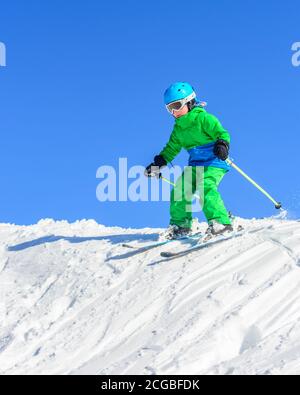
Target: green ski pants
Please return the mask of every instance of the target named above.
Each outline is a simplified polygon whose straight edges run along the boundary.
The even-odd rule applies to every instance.
[[[215,220],[222,224],[232,224],[220,194],[218,191],[218,187],[225,174],[227,173],[227,170],[214,167],[186,167],[182,175],[177,181],[176,185],[171,193],[171,204],[170,211],[171,219],[170,224],[182,227],[190,228],[192,224],[193,213],[192,212],[192,202],[196,192],[200,197],[200,202],[205,216],[208,222]]]

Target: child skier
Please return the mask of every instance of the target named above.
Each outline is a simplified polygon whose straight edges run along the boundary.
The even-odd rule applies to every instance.
[[[171,201],[170,212],[171,218],[170,225],[165,234],[165,238],[174,239],[189,235],[192,231],[192,212],[191,207],[193,196],[200,187],[199,182],[203,183],[203,210],[209,225],[207,231],[208,237],[233,231],[231,220],[218,191],[218,187],[225,174],[229,171],[229,165],[224,161],[228,158],[230,139],[230,135],[222,126],[216,117],[206,112],[199,102],[191,85],[182,82],[173,84],[166,90],[164,97],[166,108],[175,118],[175,125],[169,141],[163,150],[145,170],[145,176],[150,177],[160,177],[160,170],[173,160],[184,147],[190,153],[189,167],[186,167],[171,194]],[[203,173],[201,181],[197,176],[199,167],[202,167]],[[189,181],[187,181],[188,175],[192,174]],[[179,196],[183,197],[181,199],[175,198]]]

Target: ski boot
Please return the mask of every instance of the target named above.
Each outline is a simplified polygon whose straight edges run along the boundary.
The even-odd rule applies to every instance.
[[[231,233],[234,230],[232,225],[226,224],[221,224],[214,220],[210,222],[204,238],[204,241],[208,241],[217,236]]]
[[[174,240],[179,239],[185,237],[191,236],[192,234],[192,230],[189,228],[180,227],[176,225],[170,225],[166,230],[165,232],[161,234],[159,239],[160,241],[169,240]]]

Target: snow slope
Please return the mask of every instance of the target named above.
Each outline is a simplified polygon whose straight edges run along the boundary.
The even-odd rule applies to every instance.
[[[178,259],[161,261],[160,255],[161,250],[182,248],[179,242],[140,254],[122,247],[121,242],[137,243],[142,246],[156,239],[158,230],[149,229],[139,230],[102,227],[93,221],[79,221],[73,224],[44,220],[33,226],[0,225],[0,374],[300,374],[300,222],[277,219],[251,220],[236,220],[249,229],[264,227],[263,231],[226,241]]]

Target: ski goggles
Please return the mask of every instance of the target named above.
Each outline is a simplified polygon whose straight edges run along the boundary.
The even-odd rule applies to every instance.
[[[176,101],[170,103],[166,105],[167,110],[168,110],[172,115],[174,111],[180,111],[187,103],[196,98],[196,95],[194,91],[192,94],[183,99]]]

